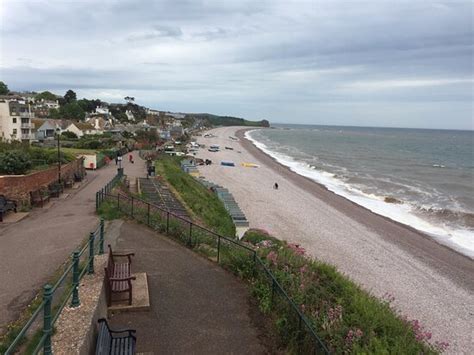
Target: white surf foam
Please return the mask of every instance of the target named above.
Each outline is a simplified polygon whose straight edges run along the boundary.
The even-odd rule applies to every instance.
[[[474,259],[474,232],[463,229],[454,229],[443,224],[436,225],[414,214],[414,207],[408,204],[394,204],[386,203],[383,196],[379,196],[372,194],[367,194],[359,190],[337,178],[333,174],[320,170],[304,162],[298,161],[291,157],[271,150],[264,144],[258,141],[251,136],[252,131],[245,132],[245,137],[249,140],[259,149],[296,173],[310,179],[323,185],[331,191],[339,195],[376,213],[419,230],[433,237],[439,242],[444,244]]]

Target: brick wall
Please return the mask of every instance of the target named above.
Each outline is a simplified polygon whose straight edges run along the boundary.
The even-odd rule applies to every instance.
[[[58,171],[57,167],[52,167],[52,168],[27,175],[8,175],[0,176],[0,194],[4,195],[9,199],[15,200],[20,204],[25,204],[29,205],[30,201],[30,192],[47,186],[58,179]],[[68,180],[74,180],[74,172],[84,172],[83,162],[83,158],[79,158],[72,162],[61,166],[61,178],[63,181]]]

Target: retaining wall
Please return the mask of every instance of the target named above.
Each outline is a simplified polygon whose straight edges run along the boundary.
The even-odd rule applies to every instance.
[[[35,191],[52,183],[58,180],[58,169],[57,166],[27,175],[8,175],[0,176],[0,193],[6,196],[7,198],[15,200],[20,204],[29,205],[30,201],[30,192]],[[74,180],[74,173],[79,173],[84,174],[83,157],[61,166],[61,179],[65,181],[68,180]]]

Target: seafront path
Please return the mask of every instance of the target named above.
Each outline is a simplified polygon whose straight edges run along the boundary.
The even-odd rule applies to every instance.
[[[109,181],[117,173],[117,167],[113,161],[108,165],[94,171],[88,171],[87,178],[77,190],[69,189],[60,198],[52,199],[49,205],[42,208],[34,208],[27,217],[16,223],[1,225],[0,233],[0,334],[4,333],[5,327],[8,323],[17,319],[21,312],[43,286],[53,275],[58,268],[87,237],[90,231],[94,230],[100,221],[95,213],[95,193]],[[144,161],[138,158],[138,152],[132,152],[136,162],[132,165],[128,160],[128,155],[123,160],[124,174],[138,175],[144,173],[145,169]]]
[[[148,311],[120,313],[110,317],[110,324],[117,329],[132,328],[137,330],[137,353],[154,354],[264,354],[269,353],[267,346],[271,341],[264,335],[265,330],[261,327],[259,313],[256,305],[251,305],[251,295],[246,285],[235,276],[218,265],[179,244],[167,237],[159,234],[143,225],[125,220],[121,225],[115,248],[119,250],[132,250],[135,254],[133,261],[133,272],[147,272],[151,309]]]

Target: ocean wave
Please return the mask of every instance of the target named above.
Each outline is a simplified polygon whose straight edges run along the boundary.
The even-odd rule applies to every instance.
[[[468,222],[462,224],[467,227],[456,226],[451,223],[444,223],[445,219],[439,218],[438,222],[435,218],[423,218],[424,214],[429,215],[448,216],[451,218],[458,212],[446,210],[441,210],[431,207],[418,207],[411,203],[405,203],[399,204],[384,202],[387,196],[370,193],[366,193],[350,184],[347,183],[337,175],[317,168],[313,168],[310,164],[296,160],[292,157],[278,152],[272,151],[268,146],[252,137],[252,131],[247,131],[244,136],[249,140],[259,149],[296,173],[323,185],[330,191],[366,208],[373,212],[389,218],[393,220],[412,227],[430,235],[440,242],[449,246],[470,257],[474,257],[474,233],[469,227],[474,219],[474,215],[472,216],[468,215],[463,217]],[[411,186],[413,188],[419,190],[419,188]]]

